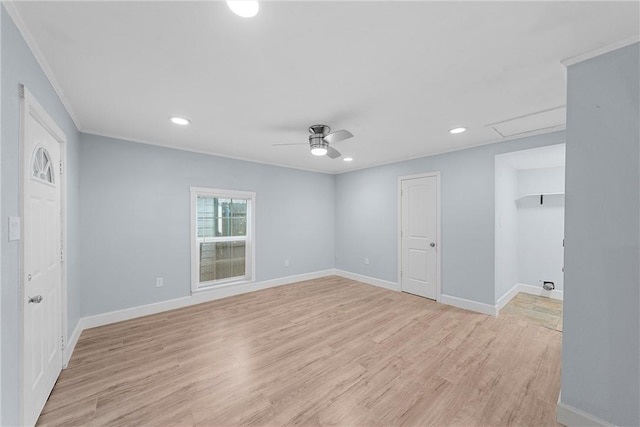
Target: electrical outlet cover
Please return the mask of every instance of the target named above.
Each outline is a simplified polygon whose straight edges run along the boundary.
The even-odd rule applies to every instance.
[[[21,218],[19,217],[9,217],[9,241],[13,241],[20,240],[21,236]]]

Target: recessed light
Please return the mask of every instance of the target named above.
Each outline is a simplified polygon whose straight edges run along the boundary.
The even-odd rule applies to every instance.
[[[451,129],[448,131],[452,134],[459,134],[464,132],[468,129],[465,127],[458,127]]]
[[[173,124],[185,126],[191,123],[190,120],[180,117],[176,117],[174,116],[169,119]]]
[[[258,1],[252,0],[227,0],[227,5],[236,15],[247,18],[254,17],[258,13],[259,9],[259,5]]]
[[[353,158],[351,157],[346,157],[342,160],[345,162],[352,162],[353,160]]]

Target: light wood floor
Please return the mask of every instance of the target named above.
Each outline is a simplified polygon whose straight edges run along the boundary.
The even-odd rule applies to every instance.
[[[381,289],[338,277],[331,277],[265,290],[84,331],[67,369],[63,372],[39,420],[38,425],[125,425],[338,425],[438,425],[555,425],[556,402],[559,394],[561,333],[512,316],[491,317],[447,306],[415,296]]]
[[[563,302],[555,299],[520,292],[500,310],[500,316],[511,315],[523,317],[535,324],[562,332],[563,326],[563,321],[562,317],[563,309]]]

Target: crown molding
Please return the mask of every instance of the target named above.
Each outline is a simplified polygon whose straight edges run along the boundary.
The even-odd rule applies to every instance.
[[[637,35],[630,38],[623,40],[592,50],[583,53],[578,55],[561,60],[561,64],[567,67],[571,66],[584,61],[633,44],[640,42],[640,36]]]
[[[21,34],[43,72],[74,123],[77,129],[81,129],[82,127],[69,101],[64,94],[59,83],[55,78],[52,70],[28,29],[19,12],[16,5],[19,2],[13,1],[2,1],[2,4]]]

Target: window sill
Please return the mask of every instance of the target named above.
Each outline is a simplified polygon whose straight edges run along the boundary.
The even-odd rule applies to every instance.
[[[255,282],[255,280],[245,279],[240,280],[209,285],[205,286],[201,286],[195,289],[192,288],[191,293],[194,294],[208,291],[234,287],[236,286],[243,285],[251,284]]]

